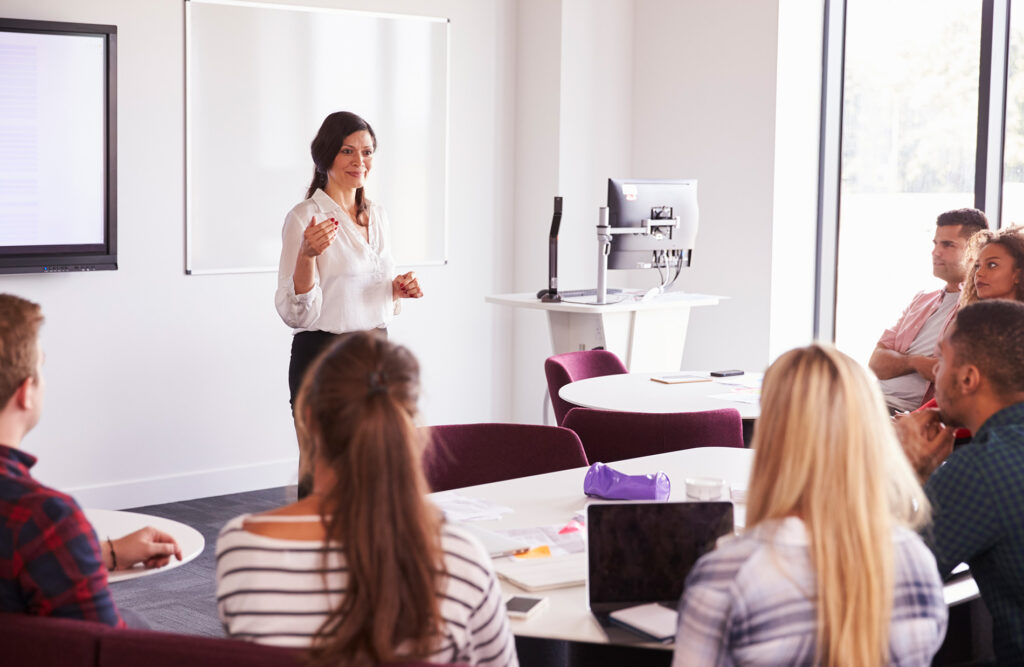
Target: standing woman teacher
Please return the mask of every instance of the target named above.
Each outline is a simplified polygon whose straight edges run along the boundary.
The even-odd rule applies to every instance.
[[[400,298],[418,298],[424,295],[413,272],[396,275],[387,216],[384,208],[366,198],[365,185],[373,164],[377,143],[373,129],[364,119],[350,112],[336,112],[326,116],[310,148],[315,170],[305,198],[287,214],[283,228],[276,307],[283,321],[294,330],[289,369],[290,401],[293,407],[306,370],[318,356],[339,334],[372,329],[385,335],[388,322],[400,311]],[[312,474],[300,459],[299,492],[303,496]]]
[[[307,367],[341,333],[375,329],[386,335],[386,325],[399,311],[400,298],[418,298],[424,295],[413,272],[396,275],[387,216],[384,208],[365,197],[365,182],[372,168],[377,142],[373,129],[364,119],[350,112],[335,112],[326,117],[310,146],[315,172],[305,198],[286,215],[275,305],[284,322],[294,330],[289,371],[290,400],[293,405]]]

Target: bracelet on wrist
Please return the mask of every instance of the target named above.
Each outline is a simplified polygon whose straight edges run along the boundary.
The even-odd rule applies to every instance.
[[[111,566],[110,570],[113,571],[117,569],[117,562],[116,553],[111,539],[108,535],[107,540],[110,551],[111,561]]]

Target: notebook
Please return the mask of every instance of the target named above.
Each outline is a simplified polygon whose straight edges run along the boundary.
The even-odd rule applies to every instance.
[[[689,572],[700,556],[713,549],[718,538],[733,533],[733,504],[726,501],[704,502],[655,502],[593,503],[587,506],[587,596],[589,609],[605,627],[612,623],[610,613],[653,603],[673,610],[677,608]],[[626,624],[635,614],[618,614],[620,624]]]
[[[520,560],[510,558],[494,561],[494,569],[498,576],[527,591],[533,592],[584,585],[586,575],[586,553],[578,553],[544,558]]]
[[[656,641],[663,642],[671,641],[676,635],[678,626],[678,612],[658,603],[650,603],[614,611],[609,614],[610,621]]]

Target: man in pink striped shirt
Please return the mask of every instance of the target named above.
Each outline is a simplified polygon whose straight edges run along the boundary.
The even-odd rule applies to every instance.
[[[913,410],[920,406],[931,394],[937,345],[942,333],[955,316],[959,299],[960,286],[965,277],[964,254],[970,237],[978,231],[988,228],[988,220],[982,211],[970,207],[945,212],[938,216],[932,251],[933,275],[947,282],[945,287],[935,291],[918,293],[895,324],[883,332],[869,361],[869,366],[879,379],[888,406],[892,412]]]

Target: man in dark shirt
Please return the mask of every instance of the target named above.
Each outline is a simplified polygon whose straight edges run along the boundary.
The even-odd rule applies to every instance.
[[[38,423],[46,386],[42,373],[43,354],[37,337],[43,318],[38,305],[11,295],[0,294],[0,611],[68,617],[102,622],[114,626],[124,625],[107,587],[107,572],[111,569],[130,567],[140,562],[151,568],[165,565],[173,554],[180,560],[182,552],[171,536],[149,527],[115,540],[108,538],[101,544],[75,500],[34,480],[29,471],[37,458],[18,449],[24,436]]]
[[[936,410],[921,411],[897,420],[895,427],[909,459],[922,478],[933,509],[933,524],[924,534],[935,555],[941,576],[946,577],[960,561],[969,565],[985,604],[992,616],[995,653],[1001,664],[1018,662],[1024,654],[1024,303],[1002,300],[985,300],[962,309],[941,342],[935,372]],[[963,426],[975,433],[972,442],[952,453],[952,426]]]

